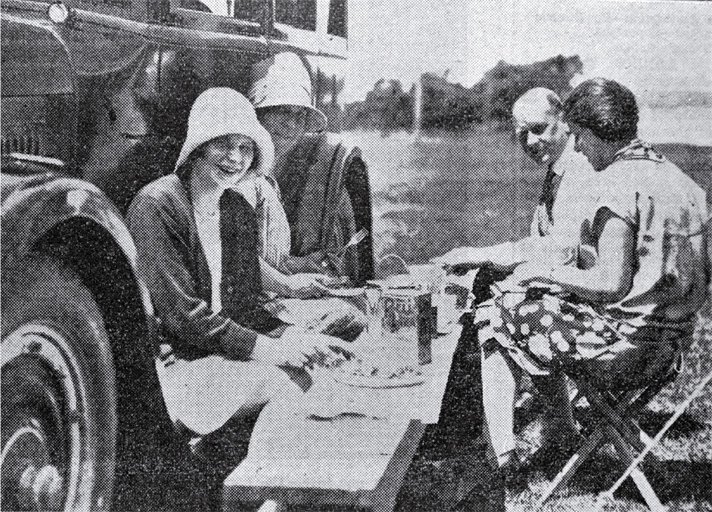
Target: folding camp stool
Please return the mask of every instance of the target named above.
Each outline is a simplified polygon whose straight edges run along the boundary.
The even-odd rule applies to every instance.
[[[679,352],[672,367],[659,379],[637,389],[626,390],[617,396],[594,385],[592,380],[579,373],[567,375],[577,384],[578,393],[574,400],[586,398],[597,417],[595,428],[575,454],[569,460],[550,484],[536,506],[537,511],[554,494],[566,486],[582,464],[599,446],[612,442],[624,470],[633,464],[635,457],[635,451],[640,452],[653,440],[641,430],[637,422],[637,417],[647,404],[669,383],[674,380],[681,371],[682,363],[681,355]],[[666,510],[642,470],[636,466],[630,475],[650,509],[656,512]]]

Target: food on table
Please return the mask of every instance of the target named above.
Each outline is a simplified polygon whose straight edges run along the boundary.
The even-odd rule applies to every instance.
[[[331,371],[334,379],[341,383],[361,387],[383,388],[392,387],[410,386],[422,383],[424,379],[420,368],[396,363],[376,365],[358,358],[347,359],[343,358],[326,358],[317,365]]]

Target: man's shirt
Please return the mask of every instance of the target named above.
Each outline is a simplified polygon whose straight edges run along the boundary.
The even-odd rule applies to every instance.
[[[584,218],[585,206],[596,199],[592,194],[596,177],[596,173],[586,158],[581,154],[574,151],[574,140],[571,136],[561,156],[550,168],[551,174],[546,178],[552,178],[550,183],[545,183],[545,189],[542,194],[542,199],[536,209],[531,226],[531,237],[551,236],[557,246],[562,247],[573,247],[578,246],[580,239],[580,228]]]

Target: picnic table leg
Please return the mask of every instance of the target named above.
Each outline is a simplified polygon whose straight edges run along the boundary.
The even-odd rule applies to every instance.
[[[644,474],[637,466],[630,475],[635,483],[648,506],[654,512],[665,512],[667,509],[661,502]],[[616,429],[609,426],[606,429],[608,435],[615,447],[621,460],[626,468],[632,465],[635,458],[632,451],[629,446]]]

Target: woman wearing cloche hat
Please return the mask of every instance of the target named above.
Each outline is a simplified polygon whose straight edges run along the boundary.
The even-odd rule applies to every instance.
[[[127,222],[136,242],[139,270],[148,286],[160,321],[164,360],[159,368],[162,390],[171,416],[197,434],[204,435],[217,429],[232,417],[252,414],[284,387],[294,384],[278,366],[302,367],[316,350],[325,351],[338,346],[340,340],[287,327],[264,310],[257,300],[262,291],[260,274],[258,225],[255,210],[235,188],[264,174],[272,166],[274,151],[270,136],[257,120],[253,107],[245,97],[230,88],[211,88],[202,93],[193,104],[188,121],[188,132],[173,174],[159,178],[142,189],[129,207]],[[267,335],[281,332],[279,340]]]
[[[300,57],[290,52],[282,52],[257,63],[252,67],[251,80],[252,85],[248,96],[258,113],[260,120],[272,136],[278,159],[293,149],[305,132],[321,132],[326,128],[327,122],[326,116],[319,110],[312,106],[312,91],[311,78]]]
[[[357,246],[340,252],[344,245],[361,227],[371,232],[370,194],[367,177],[367,170],[359,149],[348,146],[332,134],[326,135],[327,118],[323,113],[312,105],[312,85],[310,75],[302,58],[292,52],[282,52],[253,65],[251,75],[252,85],[249,96],[261,123],[271,135],[275,146],[275,164],[271,172],[280,189],[282,202],[291,229],[291,255],[280,262],[282,268],[292,273],[305,272],[326,272],[349,277],[352,282],[361,284],[372,277],[372,241],[370,235]]]

